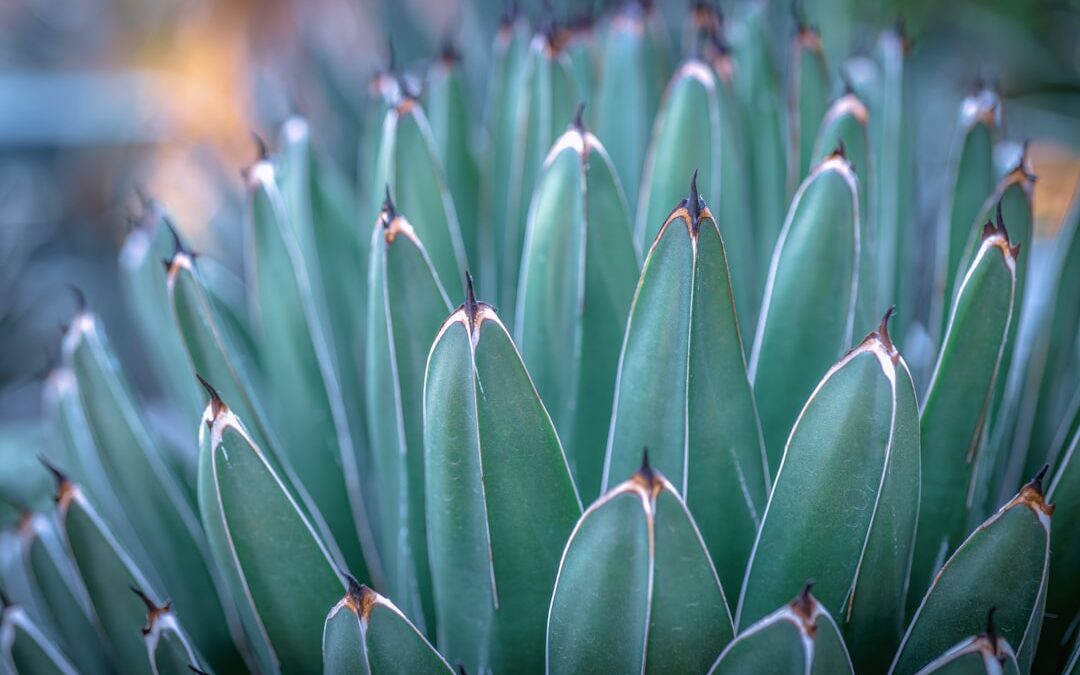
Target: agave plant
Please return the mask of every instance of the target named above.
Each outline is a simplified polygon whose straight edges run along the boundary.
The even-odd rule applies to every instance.
[[[128,303],[164,399],[148,403],[106,335],[127,328],[104,323],[81,295],[45,388],[43,429],[6,440],[0,470],[0,671],[24,673],[441,673],[1051,673],[1076,671],[1080,644],[1080,386],[1080,199],[1066,215],[1049,247],[1036,246],[1028,147],[1002,165],[1001,99],[989,89],[962,101],[936,229],[936,255],[912,255],[910,107],[905,34],[887,30],[861,58],[860,78],[839,82],[817,30],[805,25],[779,50],[763,5],[751,4],[726,17],[697,4],[683,26],[668,26],[649,3],[628,2],[591,22],[544,20],[535,33],[524,13],[507,12],[494,38],[486,110],[473,110],[460,60],[451,48],[414,70],[378,73],[368,105],[360,184],[352,185],[311,143],[320,130],[294,116],[244,173],[248,216],[234,234],[245,255],[242,270],[195,253],[164,207],[148,199],[118,261]],[[924,287],[933,287],[930,304],[914,305]],[[184,431],[168,435],[162,415]]]

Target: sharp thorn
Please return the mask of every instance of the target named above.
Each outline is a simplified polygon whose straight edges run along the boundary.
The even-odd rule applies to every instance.
[[[391,196],[389,185],[387,182],[384,187],[385,191],[384,201],[382,206],[383,216],[383,226],[387,228],[397,215],[396,208]]]
[[[894,346],[888,331],[888,324],[895,311],[896,308],[894,304],[887,310],[882,319],[877,330],[880,339],[890,352],[894,351]]]
[[[586,104],[584,100],[579,103],[571,123],[571,126],[580,132],[584,132],[583,115]]]
[[[78,314],[84,313],[87,309],[88,306],[86,297],[82,290],[73,284],[67,284],[68,289],[71,291],[75,298],[76,312]]]
[[[1041,495],[1043,495],[1043,481],[1049,469],[1049,464],[1047,463],[1040,469],[1030,482],[1029,485]]]
[[[65,483],[69,482],[68,477],[64,473],[42,454],[38,454],[38,461],[50,472],[56,481],[58,488]]]
[[[689,195],[687,201],[687,208],[691,221],[692,229],[697,230],[699,220],[701,213],[702,201],[698,190],[697,183],[698,169],[695,169],[691,178]]]
[[[654,471],[650,463],[648,447],[646,445],[643,449],[642,461],[637,473],[648,482],[651,483],[654,477]]]
[[[216,419],[226,406],[215,388],[204,378],[198,373],[196,373],[196,378],[208,394],[212,417]]]
[[[159,608],[144,592],[135,586],[129,586],[130,590],[138,596],[143,602],[149,612],[157,611]]]
[[[987,612],[986,621],[986,635],[992,646],[996,651],[997,645],[997,635],[993,617],[997,610],[997,606],[991,606]]]
[[[269,159],[269,150],[266,141],[255,131],[253,129],[250,133],[256,147],[256,161],[265,161]]]
[[[466,288],[465,311],[471,322],[474,319],[477,307],[474,291],[474,286],[473,279],[470,272],[466,270],[465,274]]]

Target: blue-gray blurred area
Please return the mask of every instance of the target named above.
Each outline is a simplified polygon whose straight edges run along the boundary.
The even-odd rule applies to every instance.
[[[254,158],[253,131],[273,141],[274,130],[291,113],[310,119],[315,143],[358,185],[363,185],[360,144],[368,80],[377,69],[417,70],[448,41],[463,55],[477,121],[481,120],[490,45],[505,2],[425,0],[0,0],[0,420],[34,419],[40,408],[40,376],[56,361],[61,329],[75,309],[69,284],[80,288],[108,326],[110,335],[145,396],[154,397],[154,387],[118,288],[117,256],[144,194],[164,202],[196,250],[239,268],[238,236],[243,220],[240,170]],[[956,1],[804,0],[798,10],[823,33],[831,67],[839,69],[849,55],[869,54],[879,31],[902,20],[913,43],[910,59],[919,227],[932,224],[960,99],[981,80],[997,84],[1005,101],[1005,133],[1010,140],[1034,139],[1053,151],[1034,154],[1035,172],[1043,174],[1035,208],[1044,222],[1063,209],[1076,178],[1055,179],[1074,165],[1080,146],[1080,18],[1076,3],[1034,0]],[[614,4],[564,1],[520,4],[536,23],[544,13],[563,22]],[[779,0],[771,5],[777,63],[784,63],[793,28],[792,2]],[[689,2],[657,2],[677,40]]]

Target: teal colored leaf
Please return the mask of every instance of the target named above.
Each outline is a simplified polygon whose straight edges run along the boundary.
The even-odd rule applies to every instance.
[[[809,174],[815,158],[814,148],[817,134],[827,111],[831,92],[831,85],[820,33],[811,26],[801,24],[792,46],[794,67],[791,72],[791,105],[792,113],[789,119],[791,131],[793,160],[791,169],[797,172],[795,184],[799,183]]]
[[[633,475],[639,450],[647,446],[656,467],[675,478],[677,488],[694,514],[725,589],[732,594],[738,591],[764,506],[769,481],[754,399],[747,377],[743,348],[728,279],[727,256],[714,215],[699,197],[694,182],[689,197],[682,200],[664,223],[646,259],[630,313],[619,369],[602,492]]]
[[[538,671],[543,669],[546,619],[562,548],[581,513],[581,505],[554,427],[503,324],[489,305],[474,300],[470,283],[468,299],[443,324],[429,355],[424,392],[424,435],[428,534],[440,650],[450,659],[462,662],[468,672]]]
[[[524,251],[515,330],[524,361],[561,437],[575,478],[585,501],[599,496],[608,426],[606,411],[611,410],[618,360],[616,345],[621,341],[639,268],[626,201],[604,146],[591,134],[572,124],[551,149],[539,178],[533,200]]]
[[[19,606],[8,606],[0,608],[0,666],[4,665],[4,661],[9,662],[15,673],[23,673],[37,675],[74,675],[78,672],[70,661]]]
[[[1005,639],[991,632],[967,638],[959,642],[919,671],[920,675],[1020,675],[1013,650]]]
[[[649,467],[647,454],[641,468],[633,477],[612,489],[586,510],[570,537],[560,564],[548,620],[547,647],[547,672],[552,673],[619,672],[704,672],[734,636],[725,596],[695,522],[671,482]]]

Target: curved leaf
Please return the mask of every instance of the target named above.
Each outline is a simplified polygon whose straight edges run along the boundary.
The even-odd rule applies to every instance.
[[[777,471],[786,439],[799,412],[818,381],[853,341],[861,252],[856,179],[848,162],[840,155],[834,155],[817,166],[796,192],[773,254],[749,366],[749,374],[758,405],[771,474]]]
[[[880,327],[829,370],[808,400],[792,430],[747,569],[736,622],[743,629],[783,601],[783,591],[810,577],[816,579],[819,599],[843,617],[840,622],[857,668],[866,672],[881,672],[901,636],[906,585],[916,522],[913,504],[918,503],[920,468],[917,403],[909,371],[887,335],[887,314]]]
[[[993,675],[1020,675],[1014,652],[1006,640],[996,635],[984,633],[980,635],[964,639],[952,647],[921,670],[918,675],[974,675],[978,674]]]
[[[424,389],[424,429],[428,532],[440,650],[450,658],[463,663],[469,672],[538,671],[543,668],[545,623],[560,552],[582,511],[555,429],[506,330],[491,307],[473,300],[470,284],[467,300],[443,325],[430,352]]]
[[[0,609],[0,666],[4,665],[3,661],[9,661],[15,672],[37,675],[74,675],[78,672],[68,659],[35,624],[20,606],[7,606]]]
[[[725,596],[695,523],[671,482],[649,467],[647,457],[640,470],[631,479],[613,488],[587,509],[571,534],[561,561],[549,612],[547,640],[547,671],[551,673],[614,672],[703,672],[734,636]]]
[[[591,134],[573,124],[551,150],[537,183],[525,243],[515,331],[524,361],[565,445],[567,458],[585,500],[599,496],[608,420],[604,413],[611,408],[619,356],[613,346],[621,340],[639,267],[632,239],[629,211],[604,146]]]

